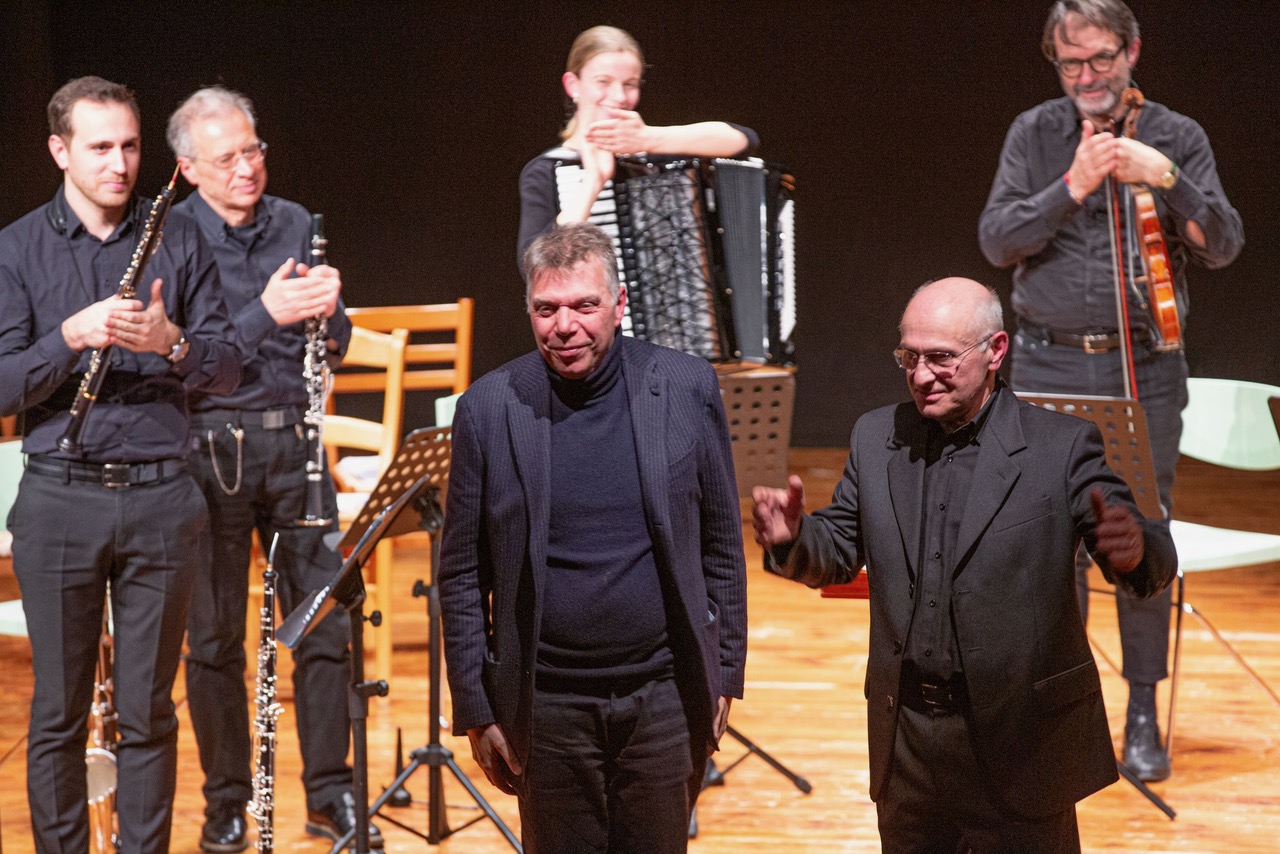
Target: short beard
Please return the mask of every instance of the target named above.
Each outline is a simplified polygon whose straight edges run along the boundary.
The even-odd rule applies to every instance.
[[[1091,110],[1086,112],[1078,95],[1072,97],[1073,101],[1081,113],[1091,118],[1105,119],[1109,122],[1115,119],[1115,111],[1120,102],[1120,95],[1109,88],[1105,90],[1109,96],[1109,100],[1103,104],[1103,108],[1099,111],[1095,111]]]

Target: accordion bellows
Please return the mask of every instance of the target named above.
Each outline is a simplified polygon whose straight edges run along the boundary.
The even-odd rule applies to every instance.
[[[756,159],[624,157],[618,160],[614,181],[599,196],[589,219],[615,237],[620,277],[628,289],[628,310],[622,332],[712,360],[788,364],[793,356],[791,336],[795,321],[793,177],[781,168]],[[556,166],[560,197],[577,190],[582,174],[576,162],[565,160]]]

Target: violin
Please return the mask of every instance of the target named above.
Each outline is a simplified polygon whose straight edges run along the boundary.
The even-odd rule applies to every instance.
[[[1158,351],[1175,351],[1183,348],[1182,328],[1176,300],[1176,289],[1173,281],[1167,246],[1156,208],[1152,191],[1144,185],[1130,184],[1136,215],[1135,232],[1139,239],[1139,249],[1145,273],[1143,277],[1158,338],[1153,348]],[[1126,138],[1135,138],[1139,116],[1146,99],[1138,89],[1129,86],[1121,94],[1122,102],[1129,108],[1122,127]]]

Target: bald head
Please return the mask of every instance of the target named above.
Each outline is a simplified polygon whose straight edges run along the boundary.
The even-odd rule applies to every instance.
[[[912,312],[933,314],[948,326],[958,332],[966,332],[978,340],[1003,329],[1003,318],[1000,300],[994,290],[974,280],[960,277],[948,277],[926,283],[915,290],[900,322],[900,332]]]
[[[973,280],[954,277],[930,282],[915,291],[903,314],[900,324],[900,349],[910,391],[921,414],[937,421],[948,431],[959,429],[975,417],[995,388],[997,372],[1008,349],[1008,335],[1004,332],[1000,301],[994,291]]]

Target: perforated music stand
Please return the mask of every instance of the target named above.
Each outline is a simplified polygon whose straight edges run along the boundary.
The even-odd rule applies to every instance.
[[[414,482],[423,477],[428,477],[433,485],[442,490],[447,485],[451,430],[447,427],[418,429],[406,436],[392,461],[375,486],[368,499],[344,534],[337,546],[340,551],[353,547],[373,520],[383,509],[405,493]],[[421,520],[421,516],[404,518],[383,536],[396,536],[419,529]]]
[[[1140,511],[1148,518],[1155,519],[1165,518],[1165,511],[1160,501],[1153,463],[1145,411],[1137,400],[1117,397],[1045,394],[1032,392],[1018,392],[1016,397],[1041,408],[1083,418],[1092,422],[1102,434],[1107,462],[1114,472],[1127,482]]]
[[[1159,496],[1144,408],[1137,400],[1117,397],[1043,394],[1032,392],[1017,392],[1019,399],[1048,410],[1076,416],[1091,421],[1101,432],[1108,464],[1129,486],[1140,511],[1148,518],[1159,519],[1166,517]],[[1171,680],[1170,701],[1166,731],[1165,753],[1171,753],[1178,674],[1178,650],[1181,640],[1183,581],[1180,572],[1178,578],[1177,624],[1175,634],[1174,669]],[[1122,776],[1171,819],[1176,818],[1176,812],[1131,771],[1123,762],[1117,761],[1117,769]]]
[[[752,486],[757,485],[785,488],[796,382],[794,372],[788,369],[753,365],[748,370],[734,371],[718,368],[718,378],[730,434],[735,473],[740,498],[750,498]]]

